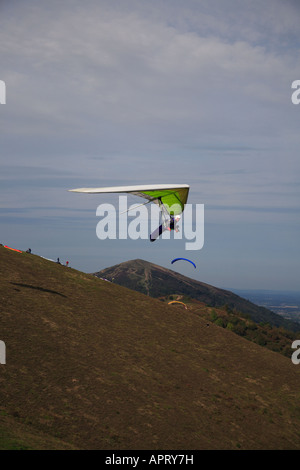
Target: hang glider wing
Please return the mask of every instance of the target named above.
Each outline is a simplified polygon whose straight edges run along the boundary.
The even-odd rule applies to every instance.
[[[94,188],[81,188],[69,190],[69,191],[83,193],[95,194],[106,193],[129,193],[143,198],[149,201],[158,204],[162,210],[162,204],[165,209],[171,209],[171,215],[175,216],[181,214],[187,201],[189,190],[189,185],[185,184],[159,184],[157,185],[147,185],[125,186],[114,187]]]

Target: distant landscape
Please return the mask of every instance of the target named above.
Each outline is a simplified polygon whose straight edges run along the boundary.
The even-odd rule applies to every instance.
[[[273,305],[281,306],[279,300],[283,303],[283,297],[263,297],[256,296],[250,297],[249,291],[226,290],[186,277],[175,271],[176,267],[170,270],[144,260],[137,259],[118,264],[94,273],[95,276],[105,278],[125,287],[136,290],[152,297],[158,298],[172,294],[180,294],[199,301],[203,302],[211,307],[225,307],[228,309],[239,311],[248,316],[257,323],[269,323],[274,326],[281,327],[293,331],[299,331],[300,327],[298,322],[275,312],[266,305]],[[295,302],[295,299],[285,298],[286,305],[290,305],[289,302]],[[266,303],[259,303],[260,300]]]
[[[300,323],[300,292],[292,291],[284,291],[262,290],[249,290],[229,289],[238,295],[243,297],[249,300],[257,305],[262,306],[276,313],[289,320]]]

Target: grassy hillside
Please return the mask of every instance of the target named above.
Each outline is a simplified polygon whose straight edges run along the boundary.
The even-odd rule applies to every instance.
[[[252,341],[273,351],[279,352],[287,357],[291,358],[291,345],[293,341],[298,339],[300,335],[292,331],[287,330],[281,327],[275,327],[268,323],[255,323],[249,316],[235,310],[231,310],[228,306],[216,308],[212,308],[197,300],[181,295],[171,295],[160,297],[159,300],[168,303],[171,301],[182,302],[186,305],[175,303],[173,307],[182,308],[188,307],[189,311],[196,314],[220,327],[228,329],[248,340]]]
[[[155,298],[172,294],[170,293],[184,295],[200,301],[212,307],[226,307],[232,310],[236,310],[250,316],[252,320],[258,323],[263,322],[268,322],[272,325],[285,328],[292,331],[300,332],[300,327],[299,323],[289,321],[265,308],[257,305],[231,292],[184,276],[179,273],[143,260],[138,259],[125,262],[105,269],[95,274],[96,276],[107,278],[118,284],[138,291]]]
[[[299,405],[300,369],[288,358],[248,341],[229,330],[221,328],[194,313],[167,305],[158,300],[29,254],[12,252],[0,246],[0,340],[5,341],[7,357],[5,365],[0,365],[0,448],[157,449],[299,449],[300,409]]]

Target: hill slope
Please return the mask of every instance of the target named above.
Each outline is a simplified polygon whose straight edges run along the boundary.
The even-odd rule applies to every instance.
[[[300,409],[299,405],[300,371],[289,359],[249,342],[229,331],[218,327],[187,311],[182,311],[139,293],[25,253],[13,253],[0,246],[0,280],[1,318],[0,339],[6,342],[7,364],[0,367],[0,448],[149,449],[299,449]]]
[[[136,290],[152,297],[156,297],[166,296],[172,294],[181,294],[193,298],[213,307],[219,307],[227,305],[230,309],[234,309],[250,316],[253,321],[258,322],[268,322],[272,325],[285,328],[292,331],[300,331],[300,327],[299,323],[289,321],[265,308],[258,306],[247,300],[227,290],[221,289],[187,277],[176,272],[143,260],[138,259],[119,264],[94,273],[94,275],[100,278],[106,278],[120,285]]]

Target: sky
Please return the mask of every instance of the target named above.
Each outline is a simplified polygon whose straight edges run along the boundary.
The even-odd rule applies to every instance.
[[[300,168],[300,106],[292,102],[292,83],[300,78],[300,3],[295,0],[184,0],[88,0],[84,1],[0,0],[0,78],[6,86],[5,103],[0,103],[0,243],[23,250],[31,247],[32,253],[69,264],[72,268],[91,273],[131,259],[144,259],[217,287],[243,289],[299,290]],[[98,205],[106,203],[118,205],[118,195],[93,195],[72,193],[67,190],[82,187],[99,187],[159,183],[190,184],[188,204],[204,204],[204,246],[199,250],[185,250],[185,239],[179,240],[99,240],[96,234]],[[197,266],[196,271],[189,262],[171,265],[172,259],[179,256],[190,258]],[[128,200],[131,205],[143,201],[131,195]]]

